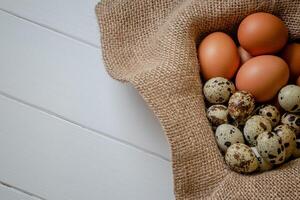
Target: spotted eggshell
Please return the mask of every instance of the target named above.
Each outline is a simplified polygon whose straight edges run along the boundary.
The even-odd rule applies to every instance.
[[[231,94],[235,92],[235,88],[234,84],[230,81],[224,78],[220,77],[216,77],[208,80],[205,84],[203,89],[204,95],[207,101],[213,104],[223,103],[227,102]]]
[[[286,113],[284,114],[283,114],[281,119],[281,123],[284,124],[288,125],[293,128],[296,134],[297,139],[299,136],[300,138],[300,116],[295,114]]]
[[[260,134],[266,131],[271,131],[272,129],[271,122],[266,118],[262,116],[258,115],[255,115],[253,116],[247,120],[243,131],[245,138],[250,145],[251,146],[256,146],[257,143],[256,140],[259,134]]]
[[[239,129],[232,125],[228,124],[223,124],[219,126],[218,126],[215,134],[217,143],[220,149],[225,152],[229,146],[230,147],[232,144],[239,143],[244,143],[244,140],[242,132]]]
[[[285,149],[285,160],[288,160],[294,151],[296,147],[296,136],[293,129],[290,126],[286,125],[278,125],[274,130],[274,131],[277,135],[281,137],[283,145],[284,145]]]
[[[300,139],[296,139],[296,147],[293,153],[293,156],[296,158],[300,157]]]
[[[281,89],[278,95],[278,100],[281,107],[285,110],[289,112],[300,112],[300,87],[296,85],[287,85]]]
[[[255,147],[251,147],[251,148],[255,155],[259,163],[259,171],[263,172],[264,171],[268,171],[272,169],[273,167],[273,165],[265,160],[265,159],[261,157],[261,156],[258,152],[257,148]]]
[[[259,164],[257,159],[251,148],[244,144],[240,143],[236,143],[236,144],[231,145],[228,149],[225,155],[225,160],[231,169],[237,172],[242,173],[250,173],[254,171],[258,168]]]
[[[273,132],[264,132],[260,134],[257,139],[257,149],[259,153],[264,159],[272,164],[280,164],[284,162],[285,160],[285,149],[283,145],[282,140],[278,135]]]
[[[237,91],[239,92],[235,92],[230,98],[228,104],[228,111],[231,117],[236,120],[239,121],[241,121],[245,119],[251,114],[255,107],[255,103],[254,98],[251,94],[245,91]]]
[[[276,107],[272,105],[267,105],[259,109],[259,115],[263,116],[269,119],[272,125],[272,127],[274,127],[279,123],[280,119],[280,113]]]
[[[208,108],[207,112],[207,116],[213,127],[214,125],[215,127],[228,122],[228,110],[226,106],[222,105],[212,105],[212,106]]]

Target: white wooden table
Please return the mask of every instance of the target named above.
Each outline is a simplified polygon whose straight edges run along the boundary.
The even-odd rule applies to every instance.
[[[158,121],[134,89],[129,85],[125,85],[111,79],[105,71],[100,49],[100,38],[94,8],[98,0],[0,0],[0,165],[0,199],[7,200],[108,200],[169,200],[174,198],[169,146]]]

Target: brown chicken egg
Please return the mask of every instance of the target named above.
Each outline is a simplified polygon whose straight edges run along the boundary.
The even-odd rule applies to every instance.
[[[272,99],[283,86],[287,83],[289,76],[289,69],[287,65],[284,60],[279,57],[271,55],[264,55],[258,56],[253,58],[249,60],[244,64],[242,65],[237,74],[236,79],[236,86],[238,90],[244,90],[249,92],[255,97],[256,101],[260,102],[264,102]]]
[[[244,49],[240,46],[238,49],[238,50],[240,57],[240,63],[243,64],[247,61],[253,57]]]
[[[282,53],[282,57],[286,62],[288,65],[290,69],[290,75],[293,80],[294,80],[300,76],[300,44],[296,43],[292,43],[292,44],[287,45],[284,49]]]
[[[205,37],[202,41],[198,49],[199,62],[200,66],[200,72],[203,76],[205,80],[210,79],[214,77],[221,77],[231,79],[234,75],[239,66],[240,59],[237,47],[231,37],[226,34],[222,32],[214,32]]]
[[[286,43],[288,39],[288,30],[283,21],[277,17],[271,14],[267,13],[259,12],[260,13],[255,13],[248,16],[242,21],[238,29],[238,39],[241,46],[253,56],[265,54],[272,54],[278,52],[282,48],[283,48]]]
[[[300,86],[300,76],[299,76],[296,81],[296,85]]]

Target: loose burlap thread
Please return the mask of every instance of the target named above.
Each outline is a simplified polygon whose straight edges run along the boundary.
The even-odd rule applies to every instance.
[[[215,142],[215,138],[205,114],[205,108],[202,91],[202,84],[199,74],[202,70],[198,63],[196,50],[199,43],[204,36],[213,31],[222,31],[234,36],[238,25],[243,18],[252,13],[260,11],[273,13],[281,18],[289,28],[290,39],[300,38],[300,1],[284,0],[280,1],[236,0],[218,1],[192,0],[104,0],[96,6],[101,34],[101,41],[104,59],[108,73],[115,79],[125,82],[130,82],[139,92],[158,118],[171,146],[175,195],[177,200],[216,199],[298,199],[300,194],[300,159],[289,162],[275,170],[253,175],[243,175],[233,172],[226,166]]]

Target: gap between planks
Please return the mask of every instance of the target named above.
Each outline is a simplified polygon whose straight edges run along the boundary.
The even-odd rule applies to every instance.
[[[4,186],[2,187],[7,187],[9,188],[17,191],[27,195],[33,198],[40,200],[46,200],[46,199],[38,195],[32,193],[25,190],[11,185],[0,180],[0,185]]]
[[[142,152],[146,154],[148,154],[164,161],[170,162],[170,159],[156,153],[140,147],[136,145],[131,143],[112,136],[108,134],[101,132],[97,130],[84,125],[67,118],[56,113],[48,110],[44,108],[38,106],[22,100],[4,92],[0,90],[0,95],[10,100],[23,105],[27,106],[58,119],[66,122],[81,128],[85,130],[87,130],[94,134],[98,136],[100,135],[106,138],[122,144],[135,149]]]
[[[46,109],[22,100],[6,93],[2,91],[0,91],[0,95],[5,97],[18,103],[28,106],[45,113],[52,116],[56,118],[67,122],[77,126],[83,129],[88,130],[97,135],[101,135],[105,137],[106,138],[116,141],[130,147],[134,148],[147,154],[149,154],[153,156],[168,162],[170,162],[170,159],[159,154],[146,149],[140,147],[136,145],[126,141],[110,135],[106,133],[101,132],[97,130],[74,121],[49,110]],[[75,37],[43,24],[35,22],[31,20],[26,18],[7,10],[0,8],[0,12],[1,11],[8,14],[9,15],[19,19],[23,21],[26,21],[30,23],[43,28],[67,38],[85,45],[98,49],[100,49],[100,47],[92,43],[90,43],[82,39]]]
[[[78,37],[74,36],[59,30],[47,25],[37,22],[34,21],[25,17],[19,15],[11,11],[6,10],[2,8],[0,8],[0,11],[24,21],[26,21],[30,23],[43,28],[43,29],[47,29],[47,30],[55,33],[73,40],[74,41],[78,42],[82,44],[87,45],[94,48],[99,49],[100,49],[100,46],[93,43],[87,41]],[[100,37],[99,39],[99,45],[100,43]],[[95,16],[96,18],[96,15]],[[100,33],[100,30],[99,31]]]

